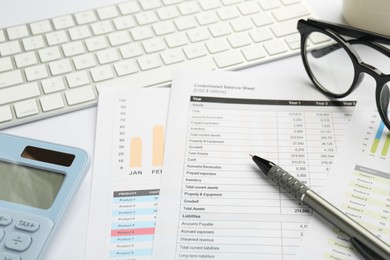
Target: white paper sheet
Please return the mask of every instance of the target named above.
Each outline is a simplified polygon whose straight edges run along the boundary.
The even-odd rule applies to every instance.
[[[383,124],[372,100],[368,101],[359,101],[351,121],[349,130],[346,135],[345,141],[340,148],[338,156],[330,173],[327,185],[322,194],[325,198],[350,216],[384,241],[390,244],[390,136],[389,132]],[[349,242],[349,237],[339,231],[316,214],[310,221],[307,234],[302,245],[298,259],[362,259]]]
[[[354,107],[353,96],[349,97],[349,101],[332,103],[311,86],[299,82],[286,84],[284,79],[272,76],[272,80],[266,79],[264,75],[244,72],[194,72],[182,71],[174,75],[169,108],[164,164],[164,174],[162,179],[156,232],[152,259],[290,259],[296,254],[312,212],[259,174],[249,155],[256,154],[278,163],[312,187],[320,188],[324,185],[327,173],[332,163]]]
[[[86,259],[90,260],[103,259],[127,259],[138,260],[151,258],[152,246],[158,202],[160,177],[162,170],[165,129],[169,95],[170,89],[152,89],[102,88],[99,92],[99,100],[91,196],[89,221],[86,252]]]

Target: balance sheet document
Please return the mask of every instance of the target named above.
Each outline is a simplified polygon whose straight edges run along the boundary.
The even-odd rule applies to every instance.
[[[163,169],[152,259],[291,259],[296,255],[312,212],[309,208],[301,204],[262,175],[248,154],[255,154],[275,162],[307,184],[317,190],[324,186],[328,174],[355,106],[354,95],[348,100],[330,100],[309,85],[296,83],[286,84],[286,80],[276,79],[271,81],[250,72],[223,72],[179,71],[174,75],[169,106]]]

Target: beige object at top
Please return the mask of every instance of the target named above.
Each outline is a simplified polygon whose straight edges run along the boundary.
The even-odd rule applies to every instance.
[[[352,26],[375,32],[386,35],[390,36],[390,0],[343,0],[343,15],[346,21]]]

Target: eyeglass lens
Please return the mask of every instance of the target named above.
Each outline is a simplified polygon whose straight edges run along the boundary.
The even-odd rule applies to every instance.
[[[346,93],[351,87],[354,79],[355,73],[353,62],[344,48],[333,39],[327,35],[319,32],[312,32],[306,39],[304,47],[305,47],[304,54],[311,74],[317,85],[327,92],[332,94],[339,95]],[[314,43],[324,43],[324,46],[316,47],[314,49],[310,49]]]
[[[309,34],[304,44],[304,53],[309,72],[315,84],[326,92],[335,95],[343,95],[351,89],[355,76],[355,70],[352,59],[342,45],[329,36],[323,33],[314,31]],[[390,82],[388,82],[381,88],[380,96],[378,101],[384,116],[387,121],[387,125],[390,125],[389,115],[390,111]],[[313,48],[313,43],[324,43],[322,44]]]

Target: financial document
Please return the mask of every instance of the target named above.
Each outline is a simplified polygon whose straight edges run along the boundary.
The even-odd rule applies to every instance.
[[[160,179],[162,172],[166,118],[167,114],[170,89],[154,89],[100,88],[92,184],[89,221],[87,239],[86,260],[105,259],[125,259],[140,260],[151,259],[152,248],[159,195]]]
[[[345,141],[342,146],[329,175],[328,183],[322,195],[333,204],[384,241],[390,245],[390,134],[382,122],[373,102],[359,101],[351,121],[349,131],[347,132]],[[362,259],[351,245],[350,238],[316,214],[310,221],[308,231],[297,259]]]
[[[197,72],[181,71],[174,75],[169,106],[164,163],[164,174],[162,178],[156,231],[153,249],[153,259],[292,259],[298,251],[312,211],[293,198],[259,173],[249,154],[255,154],[275,162],[310,186],[319,189],[325,185],[326,178],[346,129],[355,105],[353,97],[347,100],[330,101],[311,86],[304,84],[282,85],[283,80],[273,79],[274,85],[262,84],[265,77],[248,72]]]

